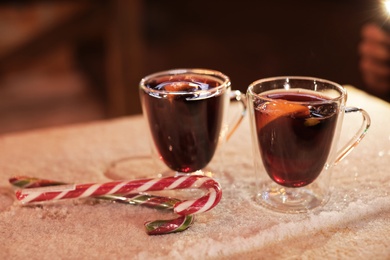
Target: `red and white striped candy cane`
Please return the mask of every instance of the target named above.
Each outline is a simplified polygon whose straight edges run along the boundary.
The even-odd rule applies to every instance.
[[[95,197],[105,195],[119,194],[123,195],[142,192],[183,189],[199,189],[207,191],[202,197],[196,199],[184,200],[179,202],[174,205],[174,213],[181,215],[187,215],[201,213],[210,210],[218,204],[222,196],[222,192],[220,184],[212,178],[205,176],[192,175],[188,176],[167,177],[154,179],[145,179],[126,181],[117,181],[100,184],[86,184],[64,185],[48,187],[23,189],[16,191],[16,198],[23,203],[27,203],[54,200],[77,198]]]

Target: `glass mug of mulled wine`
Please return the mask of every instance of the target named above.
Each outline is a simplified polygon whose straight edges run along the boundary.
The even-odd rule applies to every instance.
[[[258,184],[256,192],[256,201],[268,208],[281,212],[297,213],[304,212],[326,203],[329,198],[329,191],[331,172],[334,165],[345,157],[362,140],[370,126],[370,118],[367,112],[360,108],[345,106],[347,96],[346,89],[336,83],[322,79],[307,77],[274,77],[255,81],[248,87],[247,94],[253,144],[254,163]],[[354,136],[339,150],[338,143],[344,114],[359,113],[362,117],[362,123]]]
[[[163,163],[169,169],[159,175],[200,174],[213,175],[213,172],[203,170],[213,158],[219,144],[231,136],[244,117],[246,109],[246,100],[245,95],[238,91],[232,91],[229,77],[220,72],[206,69],[173,69],[152,74],[143,78],[140,83],[140,95],[143,113],[148,125],[152,148],[152,157],[157,159],[158,164]],[[233,120],[231,124],[227,125],[227,111],[231,100],[239,101],[242,105],[240,115]]]

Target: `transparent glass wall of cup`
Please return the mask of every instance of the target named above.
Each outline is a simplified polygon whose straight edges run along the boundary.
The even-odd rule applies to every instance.
[[[212,175],[214,173],[205,170],[215,155],[218,145],[232,135],[244,116],[246,109],[246,100],[245,95],[238,91],[231,91],[231,83],[228,77],[220,72],[206,69],[174,69],[157,73],[144,77],[140,83],[140,95],[143,113],[148,125],[152,149],[152,156],[157,159],[157,163],[162,164],[167,171],[159,170],[161,175],[202,174]],[[231,100],[241,101],[242,105],[241,114],[231,124],[227,125],[227,111]]]
[[[365,110],[354,107],[345,107],[347,96],[346,89],[336,83],[326,80],[307,77],[277,77],[262,79],[254,82],[248,87],[247,94],[252,134],[255,172],[258,182],[256,201],[266,207],[277,211],[295,213],[304,212],[326,203],[329,198],[329,190],[331,174],[333,166],[347,155],[361,140],[365,135],[370,125],[370,118]],[[362,123],[354,136],[339,150],[338,143],[344,114],[360,113],[362,117]]]

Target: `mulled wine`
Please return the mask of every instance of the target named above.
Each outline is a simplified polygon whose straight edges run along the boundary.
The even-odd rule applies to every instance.
[[[188,173],[194,172],[203,168],[210,162],[216,150],[222,125],[222,121],[226,98],[226,91],[217,91],[217,87],[224,83],[213,77],[204,75],[200,76],[195,74],[179,74],[154,78],[145,83],[147,89],[141,89],[141,95],[144,112],[147,116],[150,132],[157,151],[160,157],[168,167],[177,172]]]
[[[338,117],[338,107],[337,103],[328,100],[315,92],[308,92],[280,90],[261,94],[262,96],[272,99],[272,101],[261,99],[255,101],[255,120],[260,151],[263,164],[270,178],[280,185],[287,187],[301,187],[312,183],[320,174],[327,160],[330,151]],[[316,104],[316,100],[322,102]]]

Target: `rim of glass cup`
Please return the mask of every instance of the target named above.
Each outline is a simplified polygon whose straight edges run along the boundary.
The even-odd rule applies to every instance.
[[[183,69],[174,69],[157,72],[146,76],[142,78],[139,84],[140,88],[150,93],[160,94],[164,94],[168,93],[171,95],[196,94],[209,93],[218,92],[231,86],[231,82],[229,77],[221,72],[215,70],[207,69],[195,68],[191,69],[185,68]],[[145,83],[152,79],[165,76],[170,76],[181,75],[183,74],[193,74],[201,76],[207,76],[216,78],[221,80],[221,85],[208,89],[199,90],[193,91],[176,91],[158,90],[147,87]]]
[[[260,84],[265,82],[278,81],[285,80],[287,84],[289,80],[300,80],[309,82],[310,81],[315,83],[319,82],[331,85],[339,92],[339,96],[333,98],[328,96],[325,100],[313,101],[288,101],[292,103],[307,104],[321,104],[334,101],[333,102],[341,100],[346,100],[347,96],[347,90],[339,84],[335,82],[328,80],[320,78],[304,76],[279,76],[277,77],[272,77],[260,79],[255,81],[250,84],[248,88],[248,92],[252,95],[267,101],[272,101],[275,99],[260,95],[264,92],[258,93],[254,93],[253,87]],[[289,89],[286,85],[284,88]],[[299,89],[299,87],[292,87],[295,88]],[[281,89],[279,86],[278,88],[275,89]],[[309,89],[312,90],[318,92],[313,89]]]

